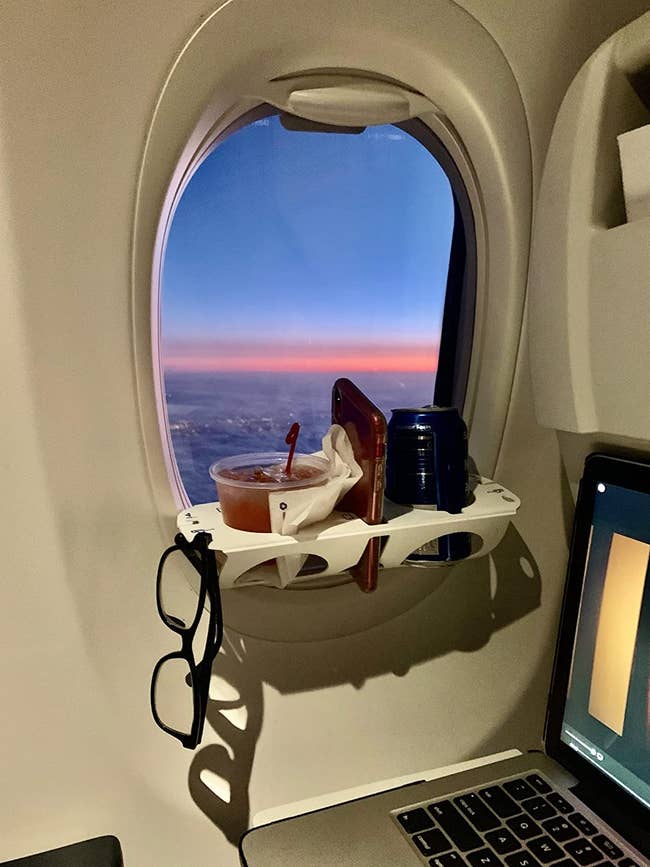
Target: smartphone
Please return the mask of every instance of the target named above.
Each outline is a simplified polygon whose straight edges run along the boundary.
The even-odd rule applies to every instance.
[[[362,477],[337,505],[338,510],[351,512],[369,524],[380,524],[383,519],[383,509],[387,428],[385,416],[352,381],[346,378],[340,378],[334,384],[332,391],[332,422],[343,426],[350,440],[355,457],[362,470]],[[369,592],[376,588],[382,539],[378,537],[370,540],[359,563],[350,570],[362,590]]]

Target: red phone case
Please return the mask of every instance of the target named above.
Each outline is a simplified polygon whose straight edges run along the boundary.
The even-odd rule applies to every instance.
[[[387,425],[383,414],[352,381],[346,378],[336,380],[332,390],[332,422],[341,425],[349,436],[356,459],[363,472],[362,477],[337,506],[339,510],[352,512],[369,524],[382,524],[383,510]],[[381,547],[381,537],[370,539],[359,563],[350,570],[362,590],[369,592],[376,588]]]

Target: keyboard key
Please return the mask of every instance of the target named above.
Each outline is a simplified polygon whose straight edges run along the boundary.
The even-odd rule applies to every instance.
[[[422,854],[426,856],[436,855],[452,848],[449,841],[439,829],[432,829],[417,834],[412,838],[414,843]]]
[[[580,831],[587,836],[592,836],[597,832],[597,828],[587,819],[581,814],[577,812],[567,817],[578,829]]]
[[[520,840],[527,840],[535,836],[539,836],[542,832],[539,826],[529,818],[526,816],[521,816],[509,819],[506,823],[517,836]]]
[[[506,818],[514,816],[521,812],[520,806],[513,801],[499,786],[495,785],[484,789],[481,789],[479,793],[485,802],[493,809],[496,814],[502,818]]]
[[[609,861],[600,862],[596,867],[614,867],[614,863],[608,860]]]
[[[425,829],[432,827],[434,823],[429,815],[422,807],[401,813],[396,817],[406,832],[410,834],[414,834]]]
[[[483,802],[476,793],[470,793],[465,795],[454,798],[454,802],[459,809],[468,820],[480,831],[487,831],[501,826],[501,821]]]
[[[480,847],[482,840],[449,800],[428,805],[429,812],[449,836],[458,849],[463,852]]]
[[[449,853],[437,856],[429,861],[429,865],[432,867],[466,867],[466,863],[462,857],[456,852],[449,852]]]
[[[566,814],[573,812],[574,808],[563,796],[556,792],[551,792],[546,799],[556,808],[559,813]]]
[[[526,781],[521,779],[504,782],[503,787],[511,797],[518,801],[535,795],[536,793]]]
[[[618,867],[639,867],[639,865],[630,858],[626,858],[620,862],[619,863]]]
[[[457,852],[450,852],[445,854],[437,856],[429,861],[430,867],[466,867],[466,862]]]
[[[505,860],[508,867],[540,867],[539,862],[530,853],[524,852],[520,852],[506,856]]]
[[[502,867],[502,861],[491,851],[487,847],[476,852],[469,854],[466,858],[473,867]]]
[[[587,840],[581,838],[564,844],[566,851],[576,860],[579,865],[588,865],[593,864],[601,860],[602,856],[598,850]]]
[[[563,842],[579,836],[579,833],[574,826],[561,817],[555,817],[542,822],[542,827],[552,838],[558,842]]]
[[[543,798],[538,796],[524,801],[520,804],[534,819],[541,820],[556,816],[556,810]]]
[[[552,867],[576,867],[576,862],[572,859],[566,858],[561,861],[555,863]],[[602,867],[599,864],[598,867]]]
[[[562,857],[564,853],[550,837],[546,836],[529,841],[527,845],[540,862],[544,864],[557,860]]]
[[[552,790],[551,786],[538,774],[532,774],[526,777],[526,779],[540,794],[546,794],[551,792]]]
[[[594,838],[592,842],[606,854],[606,855],[615,860],[621,858],[624,854],[622,850],[604,835],[600,834]]]
[[[506,854],[515,851],[521,847],[520,842],[514,837],[512,833],[505,828],[491,831],[485,834],[486,840],[499,855]]]

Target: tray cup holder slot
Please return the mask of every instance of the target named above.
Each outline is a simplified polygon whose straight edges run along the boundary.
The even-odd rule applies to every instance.
[[[232,578],[226,586],[231,587],[256,586],[274,586],[280,588],[282,586],[275,558],[262,560],[246,569]],[[222,574],[222,585],[223,583],[223,572]]]
[[[319,555],[317,554],[308,554],[305,562],[298,573],[297,577],[301,578],[323,574],[329,567],[328,561]]]
[[[478,538],[472,541],[471,552],[468,557],[462,559],[472,559],[487,553],[496,546],[504,534],[509,521],[508,515],[492,519],[489,523],[477,520],[460,520],[451,524],[441,524],[438,528],[426,527],[414,527],[399,534],[390,535],[382,554],[381,561],[382,567],[389,568],[402,565],[409,555],[426,544],[440,538],[458,533],[469,533]]]
[[[237,575],[230,586],[275,586],[281,588],[295,580],[313,577],[326,573],[329,569],[328,561],[316,554],[293,554],[284,557],[280,556],[260,561]],[[298,567],[298,573],[293,576]]]
[[[292,550],[290,554],[276,550],[231,552],[224,561],[221,570],[221,584],[223,590],[232,587],[257,586],[272,586],[280,588],[287,587],[295,581],[304,581],[311,576],[315,578],[344,573],[358,562],[362,555],[368,540],[362,536],[351,538],[346,545],[334,547],[330,541],[311,541],[308,550]]]
[[[441,535],[433,536],[420,546],[408,554],[402,565],[422,567],[431,567],[452,565],[466,559],[470,559],[479,555],[484,546],[484,540],[478,533],[468,533],[464,531],[458,531],[455,533],[450,533],[446,532]],[[437,554],[440,546],[448,537],[461,534],[468,537],[469,546],[468,544],[469,553],[463,555],[455,559],[445,560],[429,560],[423,559],[419,563],[414,555],[426,553],[427,548],[431,554]],[[430,543],[434,542],[440,543],[435,546]]]

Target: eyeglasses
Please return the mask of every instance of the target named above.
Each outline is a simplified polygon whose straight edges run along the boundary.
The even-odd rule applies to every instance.
[[[164,551],[158,565],[156,591],[158,612],[164,624],[181,637],[181,650],[167,654],[159,660],[153,670],[150,695],[152,713],[155,721],[162,730],[179,740],[187,749],[194,749],[201,741],[205,719],[212,665],[221,645],[223,636],[223,619],[218,581],[219,577],[214,551],[209,550],[210,536],[203,532],[197,534],[190,543],[179,533],[175,538],[175,544]],[[201,576],[198,594],[194,593],[187,582],[173,581],[165,567],[170,557],[174,560],[183,557],[187,558]],[[209,611],[205,609],[206,597],[209,603]]]

